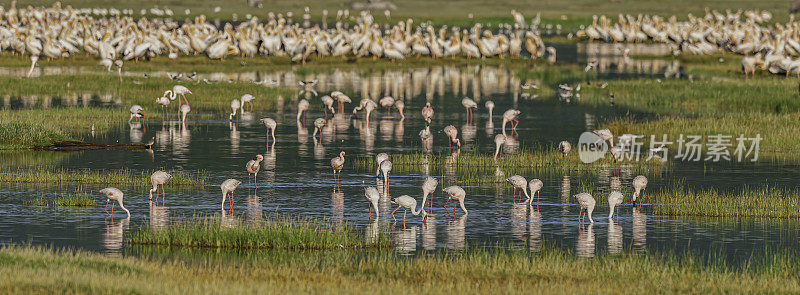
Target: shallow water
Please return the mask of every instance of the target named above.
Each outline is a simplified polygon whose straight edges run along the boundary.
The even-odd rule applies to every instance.
[[[649,205],[634,209],[629,203],[621,207],[618,221],[608,223],[608,206],[600,200],[594,213],[595,225],[579,226],[577,219],[579,208],[571,196],[579,192],[579,184],[590,184],[603,194],[620,188],[630,201],[632,171],[599,170],[591,173],[563,172],[554,166],[548,174],[523,176],[540,178],[544,183],[539,206],[514,205],[509,186],[468,186],[466,204],[469,215],[445,213],[443,187],[460,181],[457,173],[444,167],[429,167],[430,175],[439,178],[439,190],[433,196],[433,213],[423,225],[421,217],[408,214],[404,227],[401,211],[395,224],[389,214],[394,208],[385,197],[380,203],[381,220],[371,222],[363,190],[366,185],[380,185],[371,169],[354,169],[351,159],[381,153],[415,153],[423,150],[418,133],[424,127],[418,111],[429,100],[437,111],[433,121],[434,153],[447,151],[443,127],[451,123],[459,129],[464,151],[494,152],[493,135],[500,133],[501,113],[510,107],[522,110],[516,148],[551,147],[565,138],[575,143],[581,132],[593,129],[598,118],[649,115],[611,107],[590,108],[558,100],[550,93],[540,93],[535,99],[517,86],[522,82],[506,69],[494,67],[437,67],[419,69],[345,73],[340,71],[303,76],[302,80],[319,80],[316,90],[321,94],[341,88],[356,102],[363,96],[405,98],[407,119],[399,120],[394,109],[391,116],[381,107],[370,122],[349,117],[353,105],[345,105],[345,116],[338,114],[329,119],[319,141],[312,138],[314,120],[322,115],[320,100],[308,92],[298,96],[309,97],[312,105],[304,126],[296,124],[294,111],[298,98],[280,98],[270,113],[243,113],[240,123],[228,123],[226,113],[192,113],[186,126],[179,124],[171,113],[171,120],[126,124],[92,141],[108,143],[144,142],[154,136],[156,143],[152,151],[17,152],[0,154],[7,167],[55,166],[68,169],[203,170],[209,175],[206,187],[194,190],[168,187],[165,206],[150,205],[146,188],[119,187],[126,193],[125,201],[132,214],[129,220],[117,209],[114,220],[105,218],[103,198],[97,192],[96,207],[81,209],[24,206],[22,201],[42,194],[48,198],[80,188],[94,193],[103,187],[89,184],[46,185],[3,185],[0,189],[0,241],[72,246],[112,253],[122,253],[125,233],[143,225],[166,227],[171,219],[219,213],[221,197],[218,185],[227,178],[237,178],[244,183],[237,189],[232,219],[255,223],[275,214],[327,219],[334,224],[353,224],[369,239],[377,231],[390,231],[399,251],[406,253],[437,249],[462,249],[468,245],[503,245],[537,251],[546,243],[574,250],[580,257],[632,251],[665,251],[709,253],[710,249],[722,249],[735,258],[774,247],[794,247],[800,239],[796,220],[669,218],[648,213]],[[649,174],[648,192],[657,192],[678,181],[692,188],[715,188],[724,191],[768,184],[794,188],[794,180],[800,177],[796,164],[678,163],[670,170]],[[419,198],[425,173],[392,172],[390,197],[407,194]],[[346,169],[342,172],[340,189],[335,189],[329,162],[340,150],[347,153]],[[248,184],[244,164],[258,154],[263,154],[262,170],[258,175],[258,188]],[[257,119],[270,116],[278,121],[277,142],[272,149],[265,145],[265,128]],[[466,95],[477,99],[480,106],[473,123],[468,123],[460,98]],[[291,86],[301,78],[285,73],[258,74],[255,79],[272,79]],[[112,99],[89,94],[72,104],[58,101],[63,105],[114,103]],[[42,102],[24,105],[25,99],[7,99],[6,108],[46,107]],[[487,99],[495,102],[494,118],[489,118],[483,105]]]

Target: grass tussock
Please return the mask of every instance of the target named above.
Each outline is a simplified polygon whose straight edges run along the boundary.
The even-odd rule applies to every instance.
[[[318,251],[289,251],[275,250],[228,257],[216,252],[206,252],[199,258],[185,258],[181,255],[115,257],[79,250],[55,250],[42,247],[22,246],[1,246],[0,254],[0,293],[112,293],[117,292],[174,294],[197,293],[257,293],[266,291],[278,293],[394,293],[400,290],[411,293],[494,294],[539,292],[544,293],[610,293],[617,292],[644,293],[654,290],[670,293],[800,293],[800,283],[797,279],[798,256],[787,253],[751,258],[752,262],[738,268],[726,265],[724,260],[695,258],[679,254],[605,255],[592,259],[577,258],[565,250],[546,250],[538,254],[523,251],[471,249],[461,252],[451,252],[405,257],[390,250],[363,251],[353,250]]]
[[[142,227],[131,234],[128,240],[129,244],[146,245],[158,245],[188,247],[206,247],[236,249],[323,249],[385,247],[390,245],[390,240],[384,236],[372,242],[367,242],[349,226],[342,226],[334,227],[322,222],[310,219],[276,218],[271,218],[257,224],[241,223],[224,216],[210,216],[184,220],[171,224],[168,228],[156,230],[148,227]]]
[[[746,187],[737,192],[729,193],[720,192],[713,188],[698,190],[689,189],[677,183],[670,189],[651,195],[654,206],[654,213],[658,215],[681,216],[735,217],[789,218],[800,218],[800,194],[775,187],[751,188]]]
[[[39,125],[27,123],[20,123],[16,121],[7,121],[4,119],[0,119],[0,134],[0,149],[21,149],[39,146],[46,146],[58,141],[71,140],[70,136],[60,131],[49,128],[43,125]],[[4,112],[0,111],[0,118],[5,117],[1,115]]]
[[[10,169],[0,170],[0,182],[13,183],[45,183],[54,184],[71,183],[94,184],[111,184],[119,186],[126,186],[147,187],[151,186],[150,175],[155,171],[145,171],[137,172],[125,169],[108,171],[104,170],[93,170],[89,169],[83,170],[44,169],[22,168],[17,169]],[[166,171],[174,177],[166,184],[169,186],[205,186],[205,176],[200,172],[170,171]]]

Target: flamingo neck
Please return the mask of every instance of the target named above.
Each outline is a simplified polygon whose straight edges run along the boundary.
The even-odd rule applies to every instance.
[[[459,204],[461,208],[464,212],[466,214],[468,214],[468,210],[465,207],[463,199],[459,199]]]
[[[130,211],[124,207],[123,202],[124,201],[120,200],[118,202],[121,208],[125,211],[126,211],[128,217],[130,217]]]
[[[608,217],[609,221],[610,220],[612,219],[614,214],[615,206],[611,206],[610,209]]]
[[[228,192],[223,190],[222,194],[223,194],[221,206],[221,208],[223,212],[224,215],[224,206],[226,199],[227,193]]]

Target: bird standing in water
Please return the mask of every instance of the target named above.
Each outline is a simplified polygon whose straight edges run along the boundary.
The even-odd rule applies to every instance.
[[[160,184],[162,191],[162,206],[163,204],[165,195],[163,185],[173,177],[171,175],[163,171],[158,171],[153,172],[150,177],[153,188],[149,192],[149,199],[152,200],[152,195],[154,191],[156,194],[156,205],[159,196],[158,191],[158,187]]]
[[[273,144],[275,143],[275,130],[277,126],[277,124],[275,120],[270,118],[263,118],[259,120],[265,125],[267,129],[266,134],[266,145],[269,146],[269,139],[270,135],[272,136]]]
[[[230,209],[233,210],[234,199],[233,194],[234,190],[241,184],[241,182],[235,179],[227,179],[220,185],[223,196],[222,199],[222,203],[221,207],[224,212],[224,206],[227,195],[230,194]]]
[[[502,130],[502,134],[506,136],[506,131],[505,127],[508,122],[512,122],[512,134],[516,132],[516,126],[517,126],[519,122],[517,118],[521,112],[519,110],[513,109],[508,109],[503,115]]]
[[[365,189],[365,196],[370,203],[369,202],[370,214],[370,219],[371,221],[372,210],[373,206],[375,208],[376,218],[378,220],[380,216],[378,207],[378,203],[380,199],[380,194],[376,187],[368,187],[366,188]]]
[[[339,178],[342,170],[344,166],[345,158],[345,152],[341,151],[338,156],[331,159],[331,166],[333,170],[334,179],[335,181],[335,185],[338,186],[340,181],[340,179]],[[339,175],[339,176],[338,178],[337,176],[337,171]]]
[[[112,187],[108,187],[101,190],[99,192],[105,195],[107,199],[107,203],[105,209],[104,209],[107,214],[113,218],[113,213],[114,205],[112,202],[112,209],[111,213],[108,212],[107,207],[109,201],[116,201],[124,211],[126,211],[128,217],[130,217],[130,211],[124,207],[123,202],[123,195],[124,195],[122,191],[116,188]]]
[[[392,212],[392,216],[395,221],[394,213],[402,207],[404,211],[403,223],[405,228],[406,213],[410,209],[413,215],[416,216],[421,213],[423,216],[423,223],[427,218],[427,212],[421,209],[416,208],[417,203],[415,199],[407,195],[403,195],[399,197],[392,200],[392,203],[399,206]]]
[[[455,143],[459,149],[461,146],[460,140],[457,138],[458,134],[458,132],[457,128],[452,125],[449,125],[444,128],[444,132],[448,138],[449,140],[449,148],[452,148],[453,143]]]
[[[642,200],[642,199],[646,198],[646,191],[645,191],[648,183],[648,179],[644,176],[640,175],[634,178],[632,183],[635,190],[635,191],[633,195],[633,202],[635,202],[638,198],[639,200],[640,205]],[[643,193],[643,198],[639,198],[640,192]]]
[[[586,210],[588,216],[590,221],[590,223],[594,223],[591,215],[594,209],[596,203],[594,199],[591,194],[587,193],[582,193],[575,195],[575,197],[580,205],[581,211],[579,215],[579,224],[583,226],[585,217],[583,215],[583,211]]]
[[[260,164],[263,159],[263,155],[256,155],[253,160],[248,161],[246,165],[246,169],[248,173],[248,186],[250,183],[250,174],[253,174],[253,178],[254,184],[257,190],[257,175],[260,169]]]
[[[454,185],[455,186],[450,186],[443,189],[443,192],[447,193],[450,196],[444,206],[446,213],[448,208],[446,206],[450,200],[455,200],[459,202],[459,204],[465,215],[469,213],[468,212],[464,204],[466,193],[460,186]],[[452,211],[455,218],[455,206]]]

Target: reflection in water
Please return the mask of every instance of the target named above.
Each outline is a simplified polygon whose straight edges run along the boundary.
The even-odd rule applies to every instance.
[[[159,230],[166,229],[169,225],[169,208],[165,206],[160,206],[155,202],[149,202],[149,214],[150,228],[154,230]]]
[[[189,147],[191,140],[191,134],[189,129],[184,127],[179,127],[183,124],[177,124],[179,125],[178,129],[173,126],[170,127],[170,131],[172,134],[173,152],[175,155],[184,156],[182,157],[177,157],[180,159],[187,159],[185,157],[188,153]]]
[[[105,232],[102,235],[103,244],[105,248],[110,253],[115,256],[120,255],[120,249],[122,248],[123,242],[124,230],[128,228],[130,221],[130,217],[119,220],[118,222],[114,222],[112,218],[106,220]]]
[[[233,213],[233,207],[231,207],[230,212],[231,213],[227,213],[224,209],[221,210],[220,223],[221,227],[226,228],[235,228],[237,225],[237,221],[235,216]]]
[[[454,220],[448,221],[445,229],[447,238],[447,248],[461,250],[465,248],[465,226],[467,218],[467,215],[462,215]]]
[[[638,251],[642,252],[646,251],[646,234],[647,230],[646,226],[647,216],[644,212],[634,206],[632,214],[633,224],[633,248]]]
[[[257,225],[263,222],[263,209],[261,201],[259,196],[254,193],[254,194],[247,196],[246,204],[247,206],[247,223],[250,225]]]
[[[511,227],[512,237],[516,240],[525,241],[526,237],[527,210],[528,208],[527,204],[518,204],[514,203],[511,207]]]
[[[365,239],[367,243],[375,243],[378,239],[380,235],[380,227],[378,222],[378,218],[376,218],[366,226],[365,231]]]
[[[593,231],[593,224],[590,224],[584,228],[579,228],[576,249],[576,255],[579,257],[595,257],[595,237]]]
[[[238,125],[237,123],[229,122],[230,134],[231,148],[231,152],[234,156],[235,155],[239,154],[240,138],[240,133],[238,130]]]
[[[401,144],[404,142],[404,131],[405,133],[404,119],[400,119],[395,125],[394,134],[396,143]]]
[[[612,254],[617,254],[621,253],[623,244],[622,240],[623,238],[623,230],[621,226],[616,222],[610,221],[608,225],[608,252]]]
[[[133,143],[138,143],[142,142],[142,139],[144,135],[144,133],[142,129],[144,125],[140,122],[128,122],[128,123],[130,130],[130,141]]]
[[[399,229],[395,234],[395,238],[396,250],[400,253],[406,254],[416,251],[416,238],[418,226],[417,225],[403,229]]]
[[[434,215],[428,215],[425,223],[423,223],[422,234],[422,242],[424,250],[435,250],[436,244],[436,223],[437,221]]]
[[[530,210],[529,229],[529,235],[530,233],[529,242],[529,250],[533,252],[541,252],[541,239],[542,215],[540,211],[534,210]]]
[[[339,190],[334,189],[331,195],[331,210],[332,220],[335,226],[341,226],[344,222],[344,193]]]

